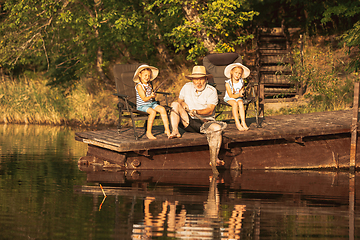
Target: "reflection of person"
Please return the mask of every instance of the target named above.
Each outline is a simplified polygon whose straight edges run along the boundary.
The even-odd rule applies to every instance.
[[[185,205],[179,205],[179,201],[170,201],[166,200],[161,202],[155,202],[156,198],[147,196],[144,200],[144,217],[143,224],[133,224],[132,239],[152,239],[152,237],[159,237],[166,236],[171,238],[192,240],[193,239],[240,239],[240,234],[246,206],[244,205],[235,205],[231,213],[229,208],[221,209],[220,197],[217,185],[218,182],[223,183],[223,179],[219,179],[216,177],[210,177],[210,183],[207,201],[203,203],[204,214],[194,214],[187,210]],[[158,214],[152,214],[150,206],[153,202],[158,210],[154,210]],[[230,217],[226,223],[224,220],[222,214]]]
[[[215,177],[211,176],[210,179],[209,191],[208,196],[207,202],[204,205],[204,214],[209,218],[218,218],[219,216],[219,212],[220,198],[217,186],[218,181],[222,181]]]
[[[164,107],[159,105],[154,99],[156,95],[153,91],[151,82],[156,78],[159,72],[157,68],[151,66],[145,65],[141,65],[135,72],[133,79],[134,82],[137,83],[135,87],[136,91],[136,98],[137,110],[145,112],[149,114],[148,118],[146,136],[150,139],[157,139],[152,133],[152,126],[157,112],[159,112],[161,116],[167,136],[171,136],[170,135],[169,123],[166,111]]]
[[[240,234],[242,227],[242,221],[244,218],[244,216],[243,216],[246,210],[246,205],[235,205],[228,223],[228,233],[227,238],[222,238],[225,239],[240,239]],[[225,236],[224,237],[227,235],[225,234],[224,233]]]
[[[192,81],[184,85],[181,90],[177,101],[172,103],[172,111],[170,117],[172,128],[172,133],[170,137],[171,138],[181,137],[178,127],[180,127],[189,132],[200,132],[200,128],[204,121],[195,116],[195,114],[206,120],[214,120],[215,112],[215,108],[218,102],[218,97],[216,89],[208,84],[207,85],[207,80],[210,75],[206,74],[205,66],[194,66],[193,68],[192,75],[185,76]]]
[[[155,217],[151,214],[150,209],[150,204],[156,199],[153,197],[146,197],[144,200],[144,226],[141,228],[134,228],[133,230],[132,239],[151,239],[151,237],[161,237],[164,230],[167,210],[168,208],[168,201],[164,201],[162,204],[162,209],[160,213],[156,216]]]
[[[245,66],[240,63],[234,63],[227,66],[224,71],[224,75],[229,79],[225,81],[226,92],[223,100],[232,106],[232,113],[237,127],[239,131],[249,130],[248,126],[246,125],[245,116],[245,112],[243,103],[244,89],[244,78],[248,77],[251,71]],[[241,124],[239,118],[240,114]]]

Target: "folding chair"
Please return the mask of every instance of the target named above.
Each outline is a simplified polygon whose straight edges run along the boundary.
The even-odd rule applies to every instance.
[[[119,133],[122,128],[122,119],[126,118],[130,119],[131,117],[135,139],[138,140],[139,136],[136,131],[135,121],[140,120],[145,120],[144,128],[146,132],[147,119],[149,114],[146,112],[140,111],[136,109],[136,95],[135,84],[133,81],[133,77],[136,70],[141,64],[116,64],[113,69],[113,72],[115,80],[117,93],[113,94],[118,97],[118,101],[117,106],[119,114],[118,124],[117,128]],[[168,101],[167,97],[171,93],[160,92],[156,92],[165,96],[166,106],[168,106]],[[160,118],[159,114],[157,114],[156,118]]]
[[[207,55],[203,59],[203,64],[208,72],[213,75],[213,79],[209,79],[209,84],[213,85],[217,89],[219,98],[219,105],[231,106],[223,100],[226,91],[225,84],[225,80],[227,80],[224,74],[224,69],[225,71],[226,66],[232,63],[242,63],[242,57],[237,53],[216,53]],[[245,107],[245,115],[248,111],[249,105],[252,104],[254,105],[254,109],[256,120],[257,127],[259,127],[258,111],[258,107],[259,101],[258,102],[257,84],[249,81],[248,82],[245,87],[245,93],[243,103]],[[216,117],[224,113],[224,111],[218,110]]]

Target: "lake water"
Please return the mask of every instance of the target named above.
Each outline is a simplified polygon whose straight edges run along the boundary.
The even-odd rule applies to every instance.
[[[64,127],[12,125],[0,125],[0,239],[353,239],[360,238],[359,199],[356,195],[359,175],[345,172],[295,171],[290,172],[284,171],[271,172],[267,171],[222,172],[219,178],[213,178],[210,171],[165,171],[123,172],[119,171],[93,172],[78,167],[78,159],[87,153],[87,145],[75,140],[74,130]]]

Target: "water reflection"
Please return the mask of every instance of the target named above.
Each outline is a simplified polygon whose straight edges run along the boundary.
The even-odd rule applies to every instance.
[[[124,174],[124,178],[120,183],[115,181],[111,183],[107,177],[107,185],[104,189],[107,195],[126,196],[133,199],[131,210],[141,209],[142,214],[130,214],[132,224],[128,234],[130,239],[237,239],[286,239],[290,238],[323,239],[331,238],[340,239],[351,239],[359,235],[358,220],[355,208],[358,204],[355,193],[357,187],[353,178],[349,178],[347,172],[320,172],[252,171],[240,173],[222,172],[218,178],[211,177],[211,171],[203,174],[198,171],[198,181],[191,184],[185,183],[184,176],[191,176],[191,173],[173,171],[139,171],[135,180],[125,172],[108,173],[112,176]],[[81,186],[79,191],[84,193],[101,194],[100,186]],[[171,184],[166,183],[171,178]],[[106,179],[100,174],[101,179]]]
[[[355,174],[351,173],[349,175],[349,239],[352,240],[355,238],[355,185]]]
[[[228,220],[222,218],[220,210],[220,198],[217,186],[218,179],[215,177],[211,177],[207,201],[203,205],[203,212],[193,213],[187,210],[184,205],[179,205],[179,201],[170,201],[166,200],[162,202],[160,211],[155,217],[150,210],[150,204],[156,199],[153,197],[145,197],[144,202],[144,220],[142,224],[134,224],[133,227],[132,239],[150,239],[153,237],[161,237],[165,231],[168,237],[179,239],[188,239],[192,240],[199,239],[240,239],[240,234],[243,216],[247,205],[237,204],[235,205]]]
[[[97,171],[96,167],[92,168],[79,168],[78,159],[87,153],[87,145],[74,140],[74,131],[65,127],[10,125],[0,125],[0,239],[242,239],[355,239],[360,237],[359,194],[358,173],[352,175],[346,172],[290,171],[229,171],[221,172],[218,178],[212,178],[212,171]],[[100,183],[107,197],[105,198]]]
[[[64,127],[29,125],[0,125],[0,239],[70,239],[76,236],[80,237],[75,227],[76,218],[71,217],[75,208],[80,205],[86,203],[86,198],[73,198],[73,187],[86,181],[86,175],[77,169],[77,159],[87,151],[87,145],[75,142],[74,133],[71,129]]]

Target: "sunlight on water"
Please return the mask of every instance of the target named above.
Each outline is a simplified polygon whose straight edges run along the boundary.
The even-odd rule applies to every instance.
[[[98,172],[85,168],[87,172],[83,171],[77,163],[79,158],[86,155],[87,145],[75,140],[75,131],[65,127],[13,125],[0,125],[0,239],[225,239],[354,239],[360,236],[358,208],[359,197],[354,192],[359,188],[356,182],[357,174],[353,176],[345,172],[307,172],[267,171],[221,172],[218,178],[212,177],[210,173],[198,171],[194,174],[189,171],[140,171],[135,173],[124,171],[102,171]],[[186,176],[197,176],[196,183],[190,184]],[[170,184],[164,179],[172,180]]]

